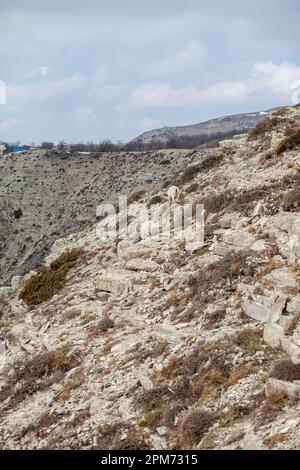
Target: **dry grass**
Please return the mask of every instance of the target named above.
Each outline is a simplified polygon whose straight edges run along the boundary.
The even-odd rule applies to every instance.
[[[291,360],[289,359],[282,359],[274,363],[271,369],[269,375],[270,378],[273,378],[286,381],[291,381],[300,380],[300,364],[293,364]]]
[[[64,253],[58,258],[51,263],[49,267],[42,267],[37,274],[31,277],[25,284],[20,294],[20,299],[24,300],[29,305],[37,305],[49,299],[66,285],[66,276],[69,270],[75,266],[82,254],[81,250],[74,249]]]
[[[277,117],[267,117],[267,118],[258,124],[255,128],[251,129],[248,133],[248,140],[250,141],[255,140],[259,138],[264,137],[266,133],[272,131],[276,127],[279,122],[279,121]]]
[[[288,325],[285,329],[285,335],[290,336],[292,335],[299,324],[300,318],[300,311],[297,311]]]
[[[213,413],[207,411],[201,410],[194,410],[185,416],[182,420],[179,427],[179,440],[181,445],[191,447],[197,445],[209,430],[215,421],[215,417]]]
[[[299,172],[295,178],[294,186],[292,190],[283,198],[282,205],[282,209],[286,211],[295,211],[299,210],[300,206],[300,175]]]
[[[293,150],[300,145],[300,129],[290,126],[288,128],[287,126],[285,133],[285,137],[278,145],[276,149],[276,155],[279,156],[283,153],[290,150]]]
[[[241,366],[233,368],[230,372],[228,380],[228,385],[231,386],[235,384],[240,380],[243,378],[247,377],[251,371],[251,369],[246,365],[241,365]]]
[[[262,336],[262,332],[258,330],[254,330],[250,328],[246,328],[238,332],[238,333],[234,339],[234,343],[245,351],[251,352],[256,351],[260,348],[259,347],[263,344]]]
[[[2,408],[2,412],[12,408],[28,396],[32,395],[38,391],[44,390],[53,384],[62,380],[66,372],[79,365],[79,359],[72,355],[68,355],[67,349],[59,349],[54,351],[49,351],[37,354],[30,357],[26,360],[16,360],[12,367],[12,371],[8,376],[7,381],[0,392],[0,403],[10,397],[10,401]]]
[[[22,430],[18,437],[22,438],[30,433],[34,433],[35,436],[41,438],[45,437],[49,432],[49,428],[54,424],[60,421],[64,417],[60,414],[55,412],[51,413],[47,411],[40,415],[36,422],[29,424],[26,428]]]
[[[149,449],[149,445],[146,438],[145,434],[141,430],[136,428],[132,426],[126,426],[126,424],[120,421],[115,422],[98,428],[96,435],[97,441],[97,445],[93,447],[93,450],[145,450]],[[127,438],[121,438],[125,433]]]
[[[264,439],[263,443],[270,449],[272,449],[278,445],[279,444],[288,440],[288,436],[286,434],[282,434],[278,433],[279,434],[275,434],[270,437]]]
[[[128,204],[131,204],[138,201],[144,197],[145,196],[145,192],[144,190],[140,190],[133,193],[128,197]]]

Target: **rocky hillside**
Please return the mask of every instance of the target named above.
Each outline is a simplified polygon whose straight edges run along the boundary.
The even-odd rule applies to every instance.
[[[193,157],[200,161],[174,178],[182,193],[181,203],[203,203],[205,207],[205,245],[197,251],[186,251],[184,241],[179,239],[122,241],[117,244],[105,235],[104,225],[87,227],[82,231],[57,240],[52,247],[42,270],[13,278],[10,286],[0,289],[1,330],[0,439],[2,449],[298,449],[300,442],[300,303],[299,278],[300,252],[300,194],[299,189],[300,149],[300,107],[278,111],[248,134],[220,143],[219,148]],[[167,183],[144,194],[130,205],[130,225],[137,228],[143,204],[167,203]]]
[[[85,155],[38,151],[0,156],[0,284],[9,282],[13,274],[24,274],[39,265],[55,240],[71,232],[80,230],[96,221],[96,206],[105,201],[115,202],[118,194],[126,194],[135,198],[134,194],[168,180],[197,159],[192,151],[135,152],[107,153]]]
[[[167,141],[171,139],[190,138],[203,138],[203,143],[205,143],[216,139],[218,134],[220,141],[220,139],[230,133],[240,133],[254,127],[265,118],[268,113],[269,112],[240,114],[222,117],[198,124],[173,127],[165,127],[145,132],[131,141],[133,142],[140,142],[143,144],[148,144],[167,143]]]

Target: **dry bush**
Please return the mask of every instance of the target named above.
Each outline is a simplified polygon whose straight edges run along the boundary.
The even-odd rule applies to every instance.
[[[132,432],[124,439],[115,440],[112,447],[112,450],[133,451],[143,450],[147,450],[150,448],[148,443],[145,437],[140,435],[140,432]]]
[[[205,158],[201,163],[188,167],[183,174],[183,175],[176,179],[175,184],[173,181],[173,184],[180,186],[186,183],[187,183],[195,178],[195,176],[204,171],[207,171],[213,168],[222,162],[224,155],[222,154],[213,154],[215,155],[210,155]]]
[[[293,334],[299,323],[300,319],[300,311],[299,311],[295,313],[295,314],[288,325],[285,329],[285,335],[289,336],[293,335]]]
[[[66,276],[69,270],[75,266],[82,254],[81,250],[74,249],[64,253],[58,258],[51,263],[49,267],[44,267],[39,270],[37,274],[31,277],[25,284],[20,294],[20,299],[24,300],[29,305],[37,305],[49,299],[66,285]]]
[[[186,188],[186,193],[193,193],[198,191],[199,189],[199,184],[196,182],[195,182],[191,184]]]
[[[300,146],[300,129],[289,126],[288,128],[287,126],[285,133],[285,137],[278,145],[276,149],[276,155],[279,156],[283,153],[287,151],[295,149],[299,144]]]
[[[273,378],[286,381],[293,381],[300,380],[300,364],[295,364],[289,359],[281,359],[274,364],[270,371],[269,376],[271,378]]]
[[[129,196],[127,201],[129,205],[130,204],[131,204],[138,201],[143,197],[145,196],[145,192],[144,190],[140,190],[133,193]]]
[[[17,360],[12,367],[12,372],[4,386],[0,392],[0,403],[10,397],[10,400],[2,410],[4,412],[12,408],[23,400],[27,395],[32,395],[38,391],[44,390],[53,384],[59,382],[64,376],[66,372],[79,365],[79,359],[72,355],[68,355],[66,349],[61,349],[54,351],[49,351],[37,354],[30,357],[26,360]]]
[[[282,434],[278,433],[278,434],[273,435],[270,437],[264,439],[263,443],[270,449],[272,449],[280,443],[284,442],[288,440],[288,436],[286,434]]]
[[[169,398],[172,393],[169,387],[165,385],[153,388],[149,390],[143,390],[137,397],[135,401],[136,406],[141,408],[145,412],[149,412],[154,410],[160,408],[163,403],[168,396]]]
[[[126,426],[126,424],[120,421],[115,422],[98,428],[96,436],[97,444],[93,448],[93,450],[145,450],[149,449],[149,445],[144,434],[141,431],[141,429],[136,429],[132,426]],[[121,439],[124,434],[128,435],[125,439]]]
[[[179,440],[182,445],[190,447],[194,445],[197,445],[211,427],[215,421],[215,417],[213,413],[206,411],[198,410],[194,410],[184,417],[181,422],[179,428]]]
[[[152,197],[151,198],[149,202],[148,207],[152,205],[158,204],[162,204],[164,202],[164,198],[160,195],[155,195]]]
[[[251,407],[239,405],[233,405],[225,415],[223,415],[220,421],[221,426],[227,428],[231,426],[237,421],[241,419],[250,414],[251,410]]]
[[[300,175],[298,172],[295,177],[293,188],[283,199],[282,204],[282,209],[286,211],[292,211],[299,210],[300,206]]]
[[[26,428],[22,430],[18,437],[21,438],[28,434],[29,433],[33,433],[40,438],[41,438],[45,437],[48,433],[50,427],[58,422],[62,419],[62,415],[59,413],[53,412],[55,413],[46,412],[41,415],[35,423],[29,424]]]
[[[285,115],[288,111],[288,110],[289,109],[285,108],[282,107],[278,109],[272,113],[272,115],[277,117]]]
[[[235,336],[234,340],[234,344],[240,347],[244,350],[249,352],[257,350],[262,343],[262,334],[260,331],[251,329],[252,328],[245,328],[245,329],[241,331]]]
[[[248,375],[251,371],[248,365],[242,365],[238,367],[236,367],[230,371],[229,377],[228,380],[228,385],[231,386],[235,384],[240,380]]]
[[[48,351],[35,355],[24,362],[20,360],[16,361],[13,366],[15,382],[18,382],[22,380],[29,382],[41,379],[44,377],[56,374],[65,373],[79,364],[76,358],[72,356],[67,356],[65,349],[60,349],[55,351]]]
[[[225,317],[226,316],[226,312],[224,309],[220,309],[213,312],[208,315],[207,316],[204,323],[204,328],[208,329],[216,327]]]
[[[251,129],[248,133],[248,140],[250,141],[255,140],[261,137],[265,136],[266,133],[272,131],[276,126],[279,122],[279,120],[275,117],[267,117],[267,118],[258,124],[255,128]]]
[[[258,189],[242,191],[239,193],[235,194],[230,205],[230,210],[235,211],[246,214],[249,212],[249,208],[254,206],[258,202],[269,194],[270,189],[266,187],[261,187],[263,188]]]
[[[114,328],[115,324],[113,320],[107,316],[105,316],[98,322],[98,326],[97,324],[99,331],[100,331],[104,332],[110,329]]]
[[[195,212],[196,205],[201,204],[205,205],[204,206],[205,212],[205,217],[206,217],[210,214],[219,213],[228,207],[232,199],[232,193],[228,191],[225,191],[220,193],[214,194],[204,197],[199,200],[195,201],[193,205],[193,212]]]
[[[253,276],[256,270],[257,263],[253,257],[257,255],[250,251],[238,252],[237,253],[233,251],[226,254],[221,260],[211,264],[209,267],[209,271],[205,270],[200,270],[192,276],[188,282],[188,286],[192,289],[192,297],[200,297],[217,284],[228,279],[231,281],[240,276]]]

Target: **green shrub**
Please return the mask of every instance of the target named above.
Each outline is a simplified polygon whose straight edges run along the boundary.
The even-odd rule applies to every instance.
[[[24,300],[29,305],[38,305],[49,299],[63,288],[66,282],[66,276],[69,270],[74,267],[78,259],[81,255],[81,251],[77,249],[73,249],[64,253],[58,258],[51,263],[49,267],[44,267],[39,270],[36,275],[32,276],[25,284],[20,294],[20,299]]]

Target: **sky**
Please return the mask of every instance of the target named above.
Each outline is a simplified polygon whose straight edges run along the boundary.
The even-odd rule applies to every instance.
[[[38,143],[43,140],[75,142],[100,141],[106,139],[125,142],[147,130],[161,127],[192,124],[225,115],[263,110],[282,105],[291,105],[300,94],[300,0],[253,0],[246,2],[239,0],[153,0],[149,2],[138,0],[0,0],[0,102],[5,87],[6,104],[0,104],[0,140]]]

